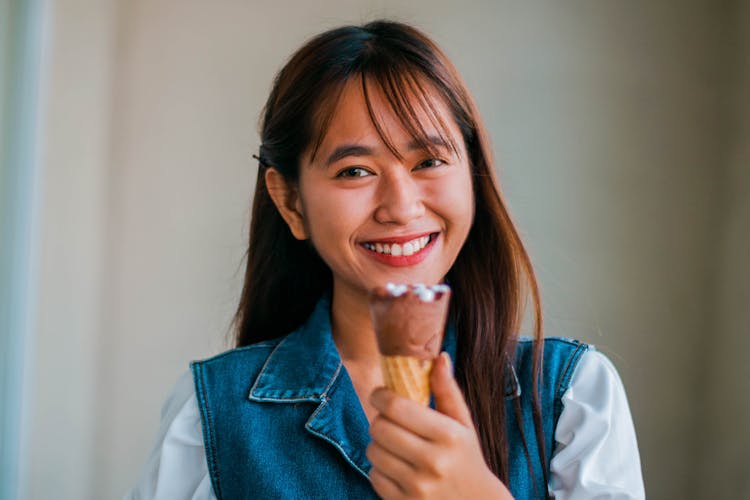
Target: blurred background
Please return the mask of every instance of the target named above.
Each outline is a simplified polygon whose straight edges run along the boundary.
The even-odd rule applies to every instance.
[[[502,187],[536,265],[542,288],[547,333],[590,341],[613,360],[624,380],[637,430],[647,496],[656,499],[750,498],[750,363],[750,113],[750,7],[743,1],[580,1],[514,2],[383,1],[0,0],[0,378],[1,499],[119,499],[135,482],[155,440],[162,402],[189,362],[229,348],[229,325],[239,296],[256,165],[250,156],[258,148],[257,121],[275,73],[306,38],[335,26],[387,17],[415,24],[433,37],[456,63],[477,101],[493,140]]]

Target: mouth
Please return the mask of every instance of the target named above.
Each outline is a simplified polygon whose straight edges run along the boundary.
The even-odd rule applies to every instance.
[[[395,238],[391,240],[382,240],[366,242],[359,244],[368,254],[379,261],[393,266],[400,267],[413,265],[418,263],[425,259],[430,251],[434,246],[440,234],[439,232],[434,232],[407,238]]]

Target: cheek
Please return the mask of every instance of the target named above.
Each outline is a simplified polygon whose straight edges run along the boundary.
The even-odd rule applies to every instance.
[[[367,216],[367,198],[362,193],[355,190],[329,189],[308,190],[304,199],[304,213],[308,231],[315,245],[320,251],[335,246],[340,245],[342,241],[354,239],[357,228],[361,226]]]
[[[461,175],[447,176],[438,183],[433,186],[431,196],[435,210],[439,212],[444,219],[455,229],[468,233],[468,229],[473,221],[474,211],[474,199],[472,182],[468,172],[461,172]]]

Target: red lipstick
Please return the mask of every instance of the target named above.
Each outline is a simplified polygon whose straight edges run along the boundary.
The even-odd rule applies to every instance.
[[[430,236],[430,240],[424,248],[410,255],[404,255],[396,256],[379,252],[368,248],[361,244],[359,246],[367,255],[382,263],[395,267],[406,267],[415,265],[425,260],[433,248],[438,238],[440,233],[424,233],[416,235],[403,237],[392,237],[387,239],[367,241],[367,243],[400,243],[408,242],[423,236]]]

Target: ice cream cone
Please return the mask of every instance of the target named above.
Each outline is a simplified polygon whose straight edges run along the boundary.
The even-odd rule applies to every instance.
[[[433,363],[441,348],[450,297],[450,288],[445,285],[436,285],[432,287],[421,285],[399,285],[389,284],[385,287],[373,290],[370,295],[370,310],[381,356],[381,365],[386,386],[398,394],[418,402],[425,406],[429,404],[430,394],[429,378]]]
[[[409,356],[381,356],[381,365],[386,386],[397,394],[417,402],[425,406],[429,405],[430,395],[430,374],[433,364],[432,360],[424,360]]]

